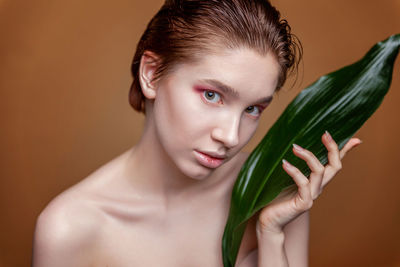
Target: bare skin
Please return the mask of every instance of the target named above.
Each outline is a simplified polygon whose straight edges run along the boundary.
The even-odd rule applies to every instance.
[[[166,200],[151,194],[144,194],[140,190],[134,192],[124,176],[120,174],[122,169],[129,167],[128,163],[133,156],[135,150],[130,150],[125,153],[55,199],[40,216],[37,230],[35,244],[38,254],[35,254],[34,266],[64,266],[60,259],[65,259],[65,266],[221,266],[221,250],[220,246],[224,224],[229,206],[229,190],[234,179],[232,174],[230,181],[218,188],[214,188],[206,194],[194,194],[189,191],[178,194],[172,199]]]
[[[146,123],[141,140],[133,147],[54,199],[39,216],[35,230],[33,266],[222,266],[221,240],[229,209],[229,204],[232,188],[240,168],[248,155],[239,152],[252,136],[257,127],[261,110],[267,106],[276,86],[278,74],[278,66],[273,56],[257,54],[250,50],[228,51],[207,57],[199,63],[186,65],[164,80],[153,83],[151,78],[157,66],[157,56],[146,52],[141,61],[141,85],[146,99]],[[308,240],[308,211],[324,186],[330,181],[340,168],[339,163],[344,154],[359,143],[359,139],[354,138],[339,152],[335,143],[325,135],[322,140],[329,152],[329,162],[327,166],[318,165],[319,161],[310,152],[293,150],[295,154],[306,161],[312,170],[310,182],[293,168],[284,164],[283,168],[292,176],[299,189],[284,193],[275,201],[263,209],[259,216],[255,216],[248,225],[237,260],[237,266],[307,266]],[[216,152],[224,157],[222,166],[209,167],[199,159],[199,152]],[[236,89],[237,96],[231,92],[211,89],[217,85],[209,80],[218,80]]]

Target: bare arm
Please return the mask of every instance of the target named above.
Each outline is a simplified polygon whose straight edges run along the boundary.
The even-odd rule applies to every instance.
[[[304,267],[308,266],[308,253],[309,231],[309,212],[307,211],[286,225],[282,233],[267,233],[264,235],[259,235],[258,242],[258,248],[250,252],[246,257],[237,267],[274,266],[285,266]]]
[[[309,246],[309,211],[306,211],[294,220],[286,225],[284,229],[285,237],[285,249],[288,256],[289,266],[304,267],[308,266]]]
[[[285,237],[284,232],[275,232],[277,233],[272,232],[268,233],[265,232],[258,234],[258,265],[256,266],[263,267],[273,266],[276,267],[288,267],[289,263],[284,245]]]

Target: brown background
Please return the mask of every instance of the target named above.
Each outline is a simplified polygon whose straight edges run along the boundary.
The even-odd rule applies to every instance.
[[[134,144],[138,140],[144,117],[132,111],[128,104],[127,96],[131,80],[129,69],[135,46],[147,23],[161,5],[162,0],[140,1],[127,0],[105,1],[93,0],[45,1],[0,0],[0,121],[1,125],[0,138],[0,266],[28,266],[31,258],[31,246],[35,220],[39,213],[52,198]],[[311,237],[310,254],[311,266],[400,266],[400,215],[399,172],[400,128],[399,124],[400,98],[400,60],[397,60],[392,86],[381,107],[356,135],[365,142],[345,157],[343,169],[314,205],[311,215]],[[291,1],[273,0],[292,26],[293,30],[301,39],[304,47],[304,67],[297,85],[280,93],[264,116],[259,130],[248,150],[256,144],[294,96],[319,76],[357,60],[375,43],[400,30],[400,0],[387,0]]]

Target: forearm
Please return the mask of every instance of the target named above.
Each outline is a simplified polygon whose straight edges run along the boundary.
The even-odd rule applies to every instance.
[[[308,267],[309,241],[309,222],[310,218],[309,211],[307,211],[288,224],[284,227],[285,241],[285,251],[286,251],[290,267]]]
[[[284,245],[284,233],[277,235],[266,235],[261,238],[258,238],[258,248],[253,250],[240,262],[234,266],[239,267],[264,267],[269,266],[278,267],[285,266],[285,267],[289,266]]]
[[[283,237],[278,235],[273,237],[273,232],[267,235],[268,232],[262,233],[259,227],[256,232],[257,238],[258,248],[250,252],[237,266],[240,267],[252,267],[275,266],[308,267],[308,250],[309,228],[309,212],[307,211],[286,225],[283,229]],[[286,257],[286,264],[279,264],[279,261],[285,262],[285,255]]]
[[[258,267],[270,267],[268,266],[277,267],[287,267],[289,266],[284,244],[285,240],[285,236],[284,232],[277,233],[273,232],[265,232],[259,233],[258,242]]]
[[[309,228],[309,211],[302,214],[286,225],[283,229],[282,233],[270,232],[263,232],[257,231],[258,239],[258,255],[257,257],[258,267],[271,266],[287,266],[304,267],[308,266],[308,250]],[[251,265],[255,267],[255,264]]]

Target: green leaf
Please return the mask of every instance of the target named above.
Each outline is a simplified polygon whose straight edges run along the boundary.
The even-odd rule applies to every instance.
[[[327,151],[321,141],[322,135],[327,129],[341,150],[345,144],[375,111],[380,105],[390,86],[394,62],[398,53],[400,42],[400,34],[396,34],[377,44],[359,61],[322,77],[310,86],[302,91],[290,104],[254,150],[243,165],[233,189],[229,215],[222,242],[223,261],[225,267],[234,266],[241,241],[248,219],[272,200],[284,189],[294,184],[293,179],[281,168],[281,162],[284,158],[297,167],[308,177],[310,172],[306,163],[291,152],[292,144],[295,143],[311,151],[323,164],[327,164]]]

